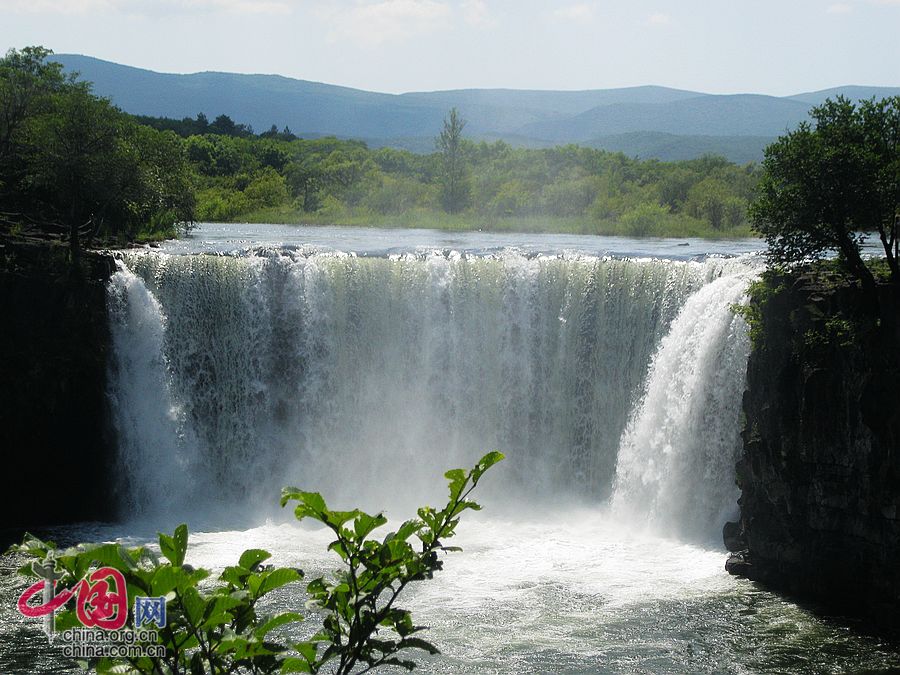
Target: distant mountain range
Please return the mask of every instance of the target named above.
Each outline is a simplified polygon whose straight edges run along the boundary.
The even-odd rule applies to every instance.
[[[687,159],[710,153],[719,154],[737,162],[759,161],[764,147],[777,136],[806,118],[809,108],[839,94],[855,99],[900,95],[900,88],[849,86],[782,97],[749,94],[717,95],[653,86],[581,91],[546,91],[482,89],[386,94],[277,76],[206,72],[186,75],[159,73],[84,56],[63,54],[52,57],[67,69],[94,83],[94,90],[131,114],[184,118],[203,112],[211,119],[224,112],[237,122],[251,125],[257,131],[287,126],[300,136],[317,137],[324,135],[363,139],[372,146],[395,146],[423,152],[431,151],[447,110],[455,105],[467,121],[466,134],[473,139],[504,140],[515,146],[538,147],[574,143],[623,152],[631,156],[668,160]]]

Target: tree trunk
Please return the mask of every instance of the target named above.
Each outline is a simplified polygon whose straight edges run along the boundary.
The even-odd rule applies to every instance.
[[[69,241],[71,258],[73,262],[80,260],[81,254],[81,248],[79,234],[79,229],[77,224],[74,220],[70,222],[69,229]]]
[[[871,271],[865,264],[856,245],[846,237],[841,237],[840,250],[844,257],[845,262],[849,270],[860,282],[863,289],[873,302],[877,303],[877,287],[875,279]]]

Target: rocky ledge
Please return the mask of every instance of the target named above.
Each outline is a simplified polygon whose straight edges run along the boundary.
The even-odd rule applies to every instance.
[[[767,277],[754,294],[752,317],[754,345],[748,365],[748,381],[743,404],[746,419],[743,454],[736,470],[741,491],[741,522],[727,525],[723,534],[732,554],[726,568],[781,591],[818,601],[830,609],[857,615],[889,628],[900,628],[900,329],[900,293],[890,285],[880,286],[877,302],[837,274],[817,273]]]
[[[106,302],[106,283],[116,266],[113,257],[104,253],[84,252],[78,264],[71,263],[67,246],[4,236],[0,241],[0,314],[4,326],[0,334],[3,364],[0,370],[0,446],[4,451],[3,496],[4,509],[0,527],[0,537],[9,540],[22,528],[110,517],[110,465],[112,461],[112,437],[108,429],[106,382],[109,341]]]

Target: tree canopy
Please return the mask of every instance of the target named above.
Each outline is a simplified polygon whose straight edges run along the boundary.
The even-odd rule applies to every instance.
[[[749,236],[745,210],[760,174],[754,164],[740,166],[711,155],[679,163],[640,159],[598,149],[573,145],[538,149],[515,148],[504,142],[475,142],[464,137],[465,122],[458,111],[450,110],[432,153],[420,154],[392,147],[372,148],[360,140],[299,137],[275,125],[260,134],[221,110],[178,120],[127,115],[91,93],[90,86],[64,74],[47,49],[28,47],[0,58],[0,227],[61,236],[86,245],[99,239],[165,236],[179,221],[202,220],[454,227],[458,229],[534,230],[639,236]]]
[[[866,235],[875,233],[882,245],[893,282],[900,281],[898,265],[898,227],[900,223],[900,97],[865,101],[857,105],[840,96],[811,110],[812,123],[803,123],[795,130],[784,135],[766,149],[759,192],[749,211],[754,226],[768,240],[770,260],[779,265],[789,265],[817,258],[829,251],[837,252],[848,271],[870,290],[875,288],[874,276],[861,255],[861,245]]]
[[[34,234],[64,234],[74,251],[98,238],[131,240],[138,232],[170,232],[176,223],[193,220],[194,200],[190,166],[182,143],[173,132],[160,132],[140,124],[102,98],[93,95],[88,84],[63,75],[59,64],[48,61],[51,51],[40,47],[26,47],[20,51],[10,50],[0,63],[0,222]]]
[[[442,129],[436,141],[441,160],[441,202],[444,210],[450,213],[456,213],[462,211],[468,204],[470,191],[468,174],[462,142],[462,132],[466,123],[454,106],[443,123]]]

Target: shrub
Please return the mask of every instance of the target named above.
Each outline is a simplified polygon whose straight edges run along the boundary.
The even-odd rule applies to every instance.
[[[429,579],[444,565],[439,553],[461,550],[442,543],[453,536],[462,512],[481,508],[469,498],[485,471],[504,457],[500,452],[487,453],[470,471],[448,470],[449,500],[444,508],[420,507],[416,516],[379,540],[371,534],[387,522],[383,514],[329,510],[321,494],[286,487],[281,498],[282,506],[295,501],[295,518],[316,520],[334,533],[335,538],[328,548],[338,554],[342,565],[333,575],[314,578],[306,586],[310,607],[322,616],[321,629],[307,640],[283,641],[284,627],[304,621],[302,613],[290,611],[267,615],[258,612],[257,603],[273,590],[298,583],[304,577],[301,570],[264,564],[272,555],[263,549],[249,549],[219,575],[217,584],[201,584],[211,573],[185,564],[188,546],[188,526],[180,525],[172,535],[159,534],[159,547],[164,561],[146,546],[128,548],[117,543],[82,545],[63,550],[28,534],[13,550],[34,559],[18,571],[25,576],[40,577],[53,570],[60,587],[72,588],[98,568],[112,568],[123,575],[130,599],[136,596],[165,597],[167,619],[154,644],[163,646],[165,655],[128,658],[103,658],[80,662],[80,666],[104,673],[318,673],[328,665],[338,674],[390,665],[413,669],[416,663],[400,656],[410,648],[438,654],[437,647],[417,636],[425,627],[415,625],[409,611],[394,604],[409,583]],[[61,631],[81,625],[75,609],[60,611],[55,622]],[[129,613],[127,625],[134,628],[134,615]]]

